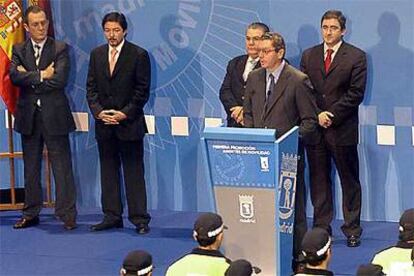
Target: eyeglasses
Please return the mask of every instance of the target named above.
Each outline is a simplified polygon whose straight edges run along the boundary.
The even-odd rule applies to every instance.
[[[270,48],[266,49],[258,49],[258,53],[261,54],[267,55],[268,54],[271,52],[275,51],[277,49],[273,48]]]

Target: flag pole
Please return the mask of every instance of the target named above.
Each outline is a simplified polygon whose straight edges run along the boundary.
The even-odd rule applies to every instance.
[[[12,117],[11,113],[7,110],[8,126],[8,137],[9,157],[10,178],[11,202],[11,204],[14,205],[16,204],[15,183],[15,162],[14,157],[15,159],[14,153],[14,149],[13,130]]]

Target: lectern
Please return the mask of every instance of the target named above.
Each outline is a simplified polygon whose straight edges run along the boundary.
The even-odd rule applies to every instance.
[[[215,128],[205,128],[202,139],[207,177],[214,190],[216,212],[222,216],[225,224],[229,229],[225,231],[224,236],[223,250],[226,256],[233,260],[243,258],[262,269],[262,275],[291,275],[291,267],[293,236],[294,210],[298,153],[298,127],[293,128],[277,140],[275,130],[269,129],[258,129],[217,127]]]

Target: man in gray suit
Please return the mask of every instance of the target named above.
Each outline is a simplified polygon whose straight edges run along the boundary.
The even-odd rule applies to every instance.
[[[43,203],[41,183],[41,163],[44,142],[47,147],[54,175],[56,190],[55,215],[64,222],[64,229],[69,230],[76,228],[76,190],[73,176],[71,154],[68,134],[75,130],[75,125],[64,89],[67,83],[70,65],[67,45],[63,42],[55,40],[47,36],[49,22],[44,11],[39,6],[30,6],[26,11],[24,17],[24,27],[31,37],[21,44],[14,45],[10,70],[10,76],[13,84],[21,88],[15,116],[15,130],[21,134],[23,153],[25,189],[25,201],[22,218],[14,225],[15,229],[25,228],[37,225],[39,221],[39,216]]]
[[[303,175],[304,168],[303,157],[303,144],[316,144],[320,139],[317,129],[317,118],[316,107],[311,84],[307,76],[298,70],[289,65],[284,59],[286,49],[283,37],[280,34],[268,32],[263,35],[259,44],[259,55],[262,68],[252,71],[247,80],[244,103],[244,123],[245,127],[256,128],[269,128],[276,129],[277,137],[281,136],[295,126],[299,126],[299,157],[295,206],[294,248],[293,253],[294,258],[293,265],[296,270],[296,264],[300,251],[300,245],[303,237],[307,229],[305,207],[305,191]]]

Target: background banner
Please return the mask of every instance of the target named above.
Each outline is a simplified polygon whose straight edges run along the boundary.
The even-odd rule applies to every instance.
[[[128,17],[128,32],[127,39],[147,49],[150,54],[152,65],[152,86],[150,99],[145,109],[151,132],[145,139],[146,176],[148,183],[149,207],[153,209],[192,210],[211,210],[213,200],[204,175],[200,145],[200,134],[206,125],[215,126],[225,121],[225,113],[219,100],[218,93],[229,60],[244,52],[245,27],[251,22],[262,21],[284,36],[287,46],[287,58],[292,65],[298,66],[303,50],[321,42],[319,26],[322,14],[329,9],[341,9],[348,18],[345,40],[367,51],[369,63],[369,78],[365,98],[360,110],[360,167],[363,192],[362,218],[366,220],[398,220],[402,210],[413,207],[414,189],[414,137],[413,121],[414,91],[414,37],[412,33],[414,4],[412,0],[388,1],[370,0],[348,1],[313,1],[299,0],[295,1],[263,0],[258,1],[212,0],[123,0],[90,0],[86,1],[50,1],[53,14],[55,37],[70,44],[71,72],[67,91],[80,131],[71,135],[75,178],[78,190],[80,207],[96,207],[100,205],[100,181],[97,149],[94,134],[94,120],[89,113],[85,97],[85,86],[90,50],[105,42],[100,21],[105,13],[117,9]],[[5,106],[0,102],[0,152],[7,151]],[[0,188],[8,188],[8,169],[6,160],[0,160]],[[341,190],[336,182],[337,217],[341,218]],[[17,184],[23,185],[23,174],[22,163],[16,162]],[[21,139],[16,134],[16,142]]]

